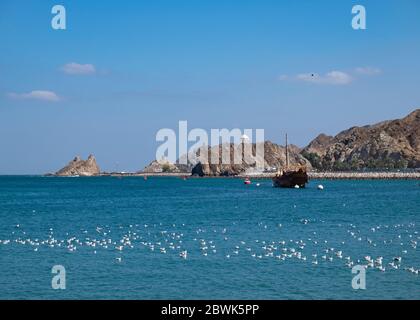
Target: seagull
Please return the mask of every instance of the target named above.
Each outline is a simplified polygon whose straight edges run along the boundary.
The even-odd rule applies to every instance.
[[[400,257],[395,257],[392,259],[396,262],[401,263],[402,258]]]

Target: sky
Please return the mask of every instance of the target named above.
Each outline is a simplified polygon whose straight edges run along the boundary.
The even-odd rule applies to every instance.
[[[0,174],[40,174],[57,171],[78,154],[84,158],[94,153],[102,170],[136,171],[141,169],[155,158],[156,149],[162,143],[156,141],[156,133],[163,128],[178,129],[178,121],[187,120],[189,128],[265,129],[265,139],[282,144],[287,131],[290,142],[303,147],[320,133],[334,135],[347,128],[402,117],[420,106],[420,2],[416,0],[351,1],[317,0],[286,1],[272,0],[201,0],[97,1],[1,0],[0,5]],[[351,8],[358,3],[366,8],[366,30],[353,30]],[[66,10],[66,30],[54,30],[51,25],[53,5],[62,4]]]

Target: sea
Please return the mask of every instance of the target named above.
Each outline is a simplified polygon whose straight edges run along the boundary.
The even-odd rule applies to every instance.
[[[192,178],[185,180],[174,177],[150,177],[146,180],[141,177],[84,177],[0,176],[0,299],[294,299],[420,299],[420,183],[414,180],[311,180],[306,189],[276,189],[268,179],[253,180],[251,185],[245,185],[241,179],[223,178]]]

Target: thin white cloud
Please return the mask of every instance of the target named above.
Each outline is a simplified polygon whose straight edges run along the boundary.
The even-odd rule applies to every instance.
[[[351,83],[359,77],[364,76],[374,76],[382,73],[381,69],[374,67],[358,67],[349,72],[340,71],[336,70],[331,71],[324,74],[312,73],[305,73],[294,75],[288,75],[284,74],[279,76],[278,79],[280,81],[296,81],[312,83],[316,84],[333,85],[347,85]]]
[[[293,78],[296,80],[318,84],[341,85],[346,85],[352,82],[354,80],[350,74],[340,71],[332,71],[322,75],[315,73],[311,73],[299,74]]]
[[[61,67],[61,70],[65,73],[69,75],[89,75],[94,74],[96,73],[96,69],[94,65],[90,64],[81,64],[73,62],[69,63],[68,63]]]
[[[362,75],[366,75],[370,76],[377,75],[382,73],[382,70],[378,68],[374,67],[359,67],[355,69],[355,73]]]
[[[23,99],[48,101],[52,102],[56,102],[60,100],[60,97],[55,93],[51,91],[43,90],[35,90],[28,93],[9,93],[8,96],[13,99]]]

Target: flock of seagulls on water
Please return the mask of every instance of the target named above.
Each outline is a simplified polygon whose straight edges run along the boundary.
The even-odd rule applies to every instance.
[[[184,260],[204,258],[234,259],[238,257],[260,260],[271,259],[280,263],[293,260],[308,264],[314,267],[330,263],[337,263],[349,268],[358,265],[384,272],[403,270],[419,276],[420,269],[408,263],[410,257],[417,255],[417,246],[420,239],[415,223],[376,226],[360,228],[353,224],[340,224],[323,226],[319,228],[310,228],[311,224],[316,223],[322,224],[327,222],[320,220],[299,219],[292,221],[290,225],[259,223],[255,224],[255,238],[240,239],[237,229],[241,224],[234,222],[229,226],[219,227],[194,228],[185,224],[163,226],[163,224],[137,224],[114,226],[98,226],[92,230],[78,230],[77,235],[65,233],[65,237],[58,237],[59,232],[50,227],[44,237],[31,237],[25,230],[24,225],[16,224],[11,231],[11,237],[0,239],[0,247],[18,245],[28,247],[34,252],[57,249],[73,254],[80,250],[88,250],[93,256],[101,250],[114,252],[115,263],[122,263],[130,250],[145,250],[151,254],[170,255]],[[336,232],[335,236],[329,238],[321,235],[321,231],[327,229]],[[286,238],[285,234],[299,234],[301,239]],[[387,252],[385,256],[372,254],[381,250]],[[282,232],[289,227],[294,229],[289,232]],[[337,235],[341,235],[340,240],[337,240]],[[247,230],[253,226],[246,225]]]

